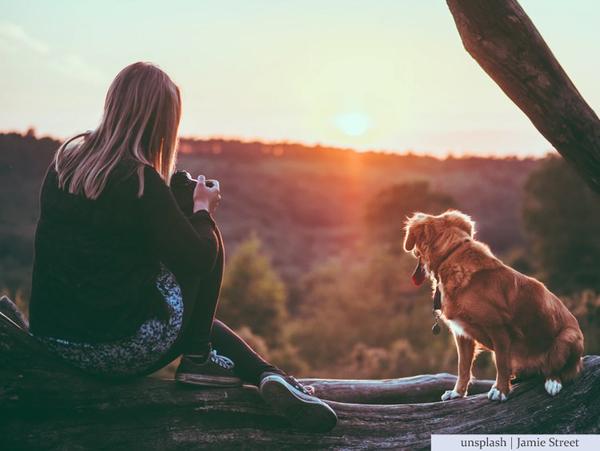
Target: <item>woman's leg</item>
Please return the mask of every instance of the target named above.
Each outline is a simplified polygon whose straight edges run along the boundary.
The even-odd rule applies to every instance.
[[[216,309],[217,309],[219,296],[224,272],[224,252],[223,241],[220,233],[217,228],[215,231],[219,244],[219,250],[215,264],[211,272],[202,280],[201,285],[195,298],[190,300],[183,300],[186,302],[184,316],[184,320],[180,337],[180,348],[183,354],[203,355],[207,355],[211,348],[211,338]]]
[[[195,298],[183,298],[178,284],[173,275],[164,268],[168,275],[159,279],[158,286],[165,299],[172,298],[178,298],[174,304],[179,304],[178,308],[183,312],[182,321],[177,330],[177,337],[166,353],[161,356],[157,361],[145,370],[142,374],[150,374],[166,366],[182,355],[193,355],[200,359],[207,357],[211,349],[211,341],[212,325],[218,301],[218,292],[220,287],[222,272],[222,259],[220,259],[221,267],[217,266],[205,280]]]
[[[243,382],[257,386],[260,382],[260,375],[266,372],[281,374],[285,374],[285,372],[266,361],[255,351],[238,335],[220,320],[214,320],[210,339],[215,349],[221,354],[231,359],[234,363],[234,374],[240,378]],[[194,352],[182,351],[185,349],[199,349],[190,345],[190,343],[181,341],[179,344],[176,343],[158,364],[152,366],[151,371],[147,371],[146,375],[167,365],[182,354],[190,354],[194,355]],[[192,321],[190,327],[195,327]]]
[[[217,305],[217,293],[202,291],[193,308],[189,322],[183,331],[178,351],[182,354],[199,356],[200,359],[205,357],[213,347],[218,353],[234,361],[234,373],[245,382],[256,385],[260,382],[260,375],[264,372],[284,373],[279,369],[267,362],[257,353],[239,336],[235,332],[222,322],[214,318]]]
[[[267,362],[258,354],[240,337],[232,330],[219,320],[215,320],[215,314],[217,307],[223,272],[222,244],[214,269],[204,280],[200,290],[192,305],[188,304],[185,308],[189,309],[184,316],[183,328],[174,351],[181,354],[197,356],[199,361],[206,356],[213,346],[221,354],[234,362],[234,373],[246,383],[258,385],[260,381],[260,375],[264,372],[283,374],[282,371]],[[222,242],[219,235],[219,241]]]
[[[214,320],[211,338],[213,345],[219,352],[233,360],[235,364],[234,373],[245,382],[254,385],[258,385],[260,381],[260,375],[265,372],[269,372],[281,374],[285,374],[283,371],[266,361],[247,344],[244,340],[225,324],[219,320]]]
[[[201,289],[193,305],[185,306],[192,311],[188,314],[184,314],[184,321],[180,338],[181,342],[181,347],[180,349],[183,354],[202,355],[207,355],[211,348],[211,337],[213,329],[214,318],[218,303],[218,289],[213,285],[220,284],[220,279],[216,279],[213,275],[206,279],[207,286]]]

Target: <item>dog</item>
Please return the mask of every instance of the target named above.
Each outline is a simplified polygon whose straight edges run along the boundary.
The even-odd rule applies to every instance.
[[[475,225],[469,216],[453,209],[436,216],[417,212],[408,219],[405,226],[404,250],[419,259],[412,281],[419,286],[429,276],[435,290],[440,290],[442,297],[441,317],[453,334],[458,352],[458,376],[455,387],[442,395],[443,401],[465,397],[471,379],[473,359],[480,350],[489,350],[495,353],[496,380],[487,397],[494,401],[505,401],[510,393],[512,376],[527,377],[540,374],[545,377],[545,390],[554,397],[562,388],[563,384],[574,379],[581,371],[584,338],[577,320],[559,299],[540,282],[519,272],[504,264],[494,256],[487,245],[475,239]]]

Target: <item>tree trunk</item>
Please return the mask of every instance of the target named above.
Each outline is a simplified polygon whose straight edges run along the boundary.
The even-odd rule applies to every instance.
[[[507,402],[500,404],[488,400],[484,394],[474,395],[462,400],[438,402],[440,394],[454,385],[455,378],[447,374],[380,381],[309,380],[322,398],[334,400],[330,403],[339,416],[339,425],[328,434],[312,434],[294,430],[283,418],[277,417],[261,399],[255,387],[228,389],[199,389],[180,386],[171,381],[146,378],[126,382],[112,383],[91,378],[62,364],[40,347],[30,335],[0,313],[0,449],[81,449],[98,448],[121,449],[191,449],[213,447],[220,449],[259,448],[362,449],[369,448],[418,449],[429,448],[431,433],[592,433],[600,431],[600,384],[595,383],[600,375],[600,356],[586,357],[584,374],[577,382],[567,387],[554,399],[546,394],[540,381],[531,381],[518,385]],[[487,391],[492,381],[477,381],[473,392]],[[402,404],[415,401],[428,402],[420,404]]]
[[[571,163],[592,189],[600,194],[600,120],[583,98],[560,65],[525,12],[516,0],[447,0],[465,49],[512,100],[528,117],[540,132],[567,161]]]

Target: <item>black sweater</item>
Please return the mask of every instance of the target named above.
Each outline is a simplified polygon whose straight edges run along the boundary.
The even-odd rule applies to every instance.
[[[144,167],[144,194],[138,199],[138,178],[133,164],[121,163],[111,174],[107,185],[97,200],[90,200],[81,195],[74,195],[58,188],[57,174],[52,165],[48,169],[41,191],[41,211],[36,232],[30,308],[30,326],[33,334],[93,343],[113,340],[134,334],[143,321],[155,317],[165,319],[167,312],[165,303],[155,284],[161,261],[173,273],[182,289],[185,305],[202,290],[218,295],[218,291],[211,288],[217,281],[203,280],[216,266],[223,264],[219,232],[209,213],[203,210],[187,216],[183,213],[169,188],[155,169],[149,166]]]

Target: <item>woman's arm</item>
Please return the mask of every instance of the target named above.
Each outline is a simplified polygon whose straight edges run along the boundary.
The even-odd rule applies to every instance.
[[[176,277],[180,284],[185,280],[199,280],[211,272],[215,264],[218,252],[218,242],[214,227],[214,221],[207,210],[199,210],[187,218],[179,207],[170,189],[156,171],[148,165],[144,167],[144,192],[141,198],[141,213],[143,225],[151,247],[158,257]]]

